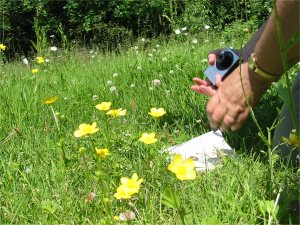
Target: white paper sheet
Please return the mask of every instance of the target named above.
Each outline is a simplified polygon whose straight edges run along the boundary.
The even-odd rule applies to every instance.
[[[234,154],[232,148],[227,144],[222,135],[221,131],[212,131],[199,136],[181,144],[176,145],[171,147],[166,150],[173,154],[181,154],[184,159],[191,158],[195,161],[196,170],[210,170],[215,168],[219,163],[220,157],[230,154]]]

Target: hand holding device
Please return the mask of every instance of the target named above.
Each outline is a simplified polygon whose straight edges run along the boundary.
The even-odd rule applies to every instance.
[[[204,73],[210,82],[214,85],[216,85],[216,74],[217,74],[221,75],[222,79],[222,80],[234,70],[239,64],[240,57],[230,48],[227,48],[220,52],[220,53],[217,57],[216,61],[214,65],[209,65],[205,71],[204,72]]]

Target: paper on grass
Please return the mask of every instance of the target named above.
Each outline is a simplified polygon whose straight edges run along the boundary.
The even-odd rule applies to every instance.
[[[212,131],[199,136],[181,144],[176,145],[171,147],[166,150],[173,154],[181,154],[184,159],[191,158],[195,161],[196,170],[210,170],[215,168],[218,164],[221,156],[227,155],[229,154],[233,154],[233,150],[226,142],[222,135],[221,131]]]

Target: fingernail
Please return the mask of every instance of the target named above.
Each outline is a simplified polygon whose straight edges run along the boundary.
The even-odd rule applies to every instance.
[[[211,124],[210,123],[210,127],[214,132],[218,130],[218,127],[214,126]]]

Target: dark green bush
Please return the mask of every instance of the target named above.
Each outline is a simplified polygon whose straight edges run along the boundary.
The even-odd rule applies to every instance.
[[[222,30],[229,25],[237,21],[241,23],[251,20],[260,23],[266,18],[271,7],[271,0],[154,0],[145,0],[141,1],[133,0],[58,0],[12,0],[6,1],[2,0],[0,3],[0,9],[3,13],[1,19],[1,42],[8,46],[8,53],[14,54],[16,52],[26,54],[33,50],[31,42],[36,43],[41,30],[48,42],[52,40],[53,43],[76,40],[86,45],[97,44],[107,46],[111,46],[111,50],[119,43],[126,43],[131,41],[136,37],[140,36],[147,37],[154,37],[160,35],[168,35],[177,27],[188,27],[189,32],[202,32],[205,25],[209,25],[215,30]],[[54,35],[56,39],[50,39],[49,35]]]

